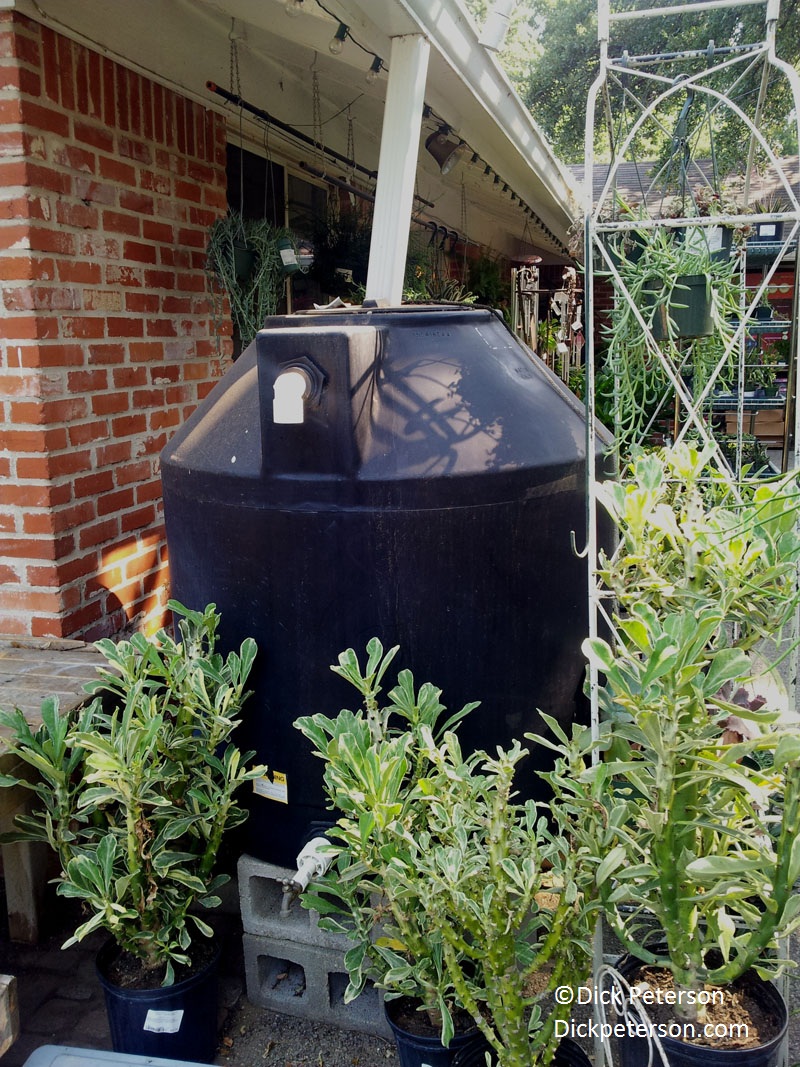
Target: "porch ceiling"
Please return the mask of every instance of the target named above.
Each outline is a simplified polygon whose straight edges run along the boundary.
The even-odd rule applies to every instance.
[[[206,89],[207,80],[237,92],[231,69],[231,32],[235,36],[242,98],[313,138],[312,68],[318,72],[323,143],[343,155],[348,155],[348,110],[352,119],[355,160],[372,171],[377,169],[386,82],[385,72],[371,85],[364,79],[375,54],[388,61],[392,36],[422,32],[432,44],[426,96],[432,115],[423,122],[422,142],[443,120],[480,158],[472,165],[469,157],[445,176],[421,145],[416,193],[434,206],[421,208],[419,221],[431,220],[507,256],[534,249],[548,262],[562,260],[571,221],[579,215],[577,188],[571,175],[558,161],[491,54],[478,43],[478,32],[458,0],[304,0],[302,13],[291,19],[284,10],[285,0],[138,0],[121,12],[120,4],[81,0],[0,0],[0,9],[12,7],[212,107],[227,111],[234,140],[241,129],[245,144],[265,144],[295,163],[321,164],[314,149],[271,126],[268,131]],[[332,56],[327,47],[340,20],[351,31],[340,56]],[[346,167],[324,163],[327,174],[346,179]],[[525,215],[518,200],[528,204],[539,220]],[[483,177],[487,163],[494,175]]]

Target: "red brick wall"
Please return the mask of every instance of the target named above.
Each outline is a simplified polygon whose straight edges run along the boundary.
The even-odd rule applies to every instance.
[[[158,461],[160,449],[222,371],[202,271],[206,227],[225,210],[225,124],[216,114],[15,13],[0,13],[0,563],[0,632],[95,639],[133,625],[149,631],[162,622],[167,574]]]

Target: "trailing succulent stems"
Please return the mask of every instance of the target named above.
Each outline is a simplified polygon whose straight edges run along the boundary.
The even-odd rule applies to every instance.
[[[684,446],[656,454],[634,456],[628,481],[600,486],[601,498],[620,531],[620,549],[601,560],[599,576],[616,598],[613,644],[599,638],[585,641],[586,656],[603,678],[599,699],[605,720],[599,742],[605,758],[595,763],[579,731],[571,738],[550,721],[556,740],[538,739],[558,752],[550,780],[559,806],[567,812],[578,843],[577,862],[592,869],[596,902],[627,951],[645,963],[669,969],[680,994],[677,1013],[703,1021],[704,1007],[695,994],[706,984],[725,987],[753,968],[761,975],[777,974],[788,962],[778,957],[777,940],[800,925],[800,896],[792,891],[800,875],[800,737],[774,726],[779,712],[748,701],[733,703],[729,694],[752,679],[750,649],[762,638],[776,638],[797,607],[796,576],[800,545],[796,531],[800,497],[795,477],[736,487],[706,466],[710,455]]]
[[[683,378],[686,388],[698,398],[711,378],[731,384],[735,355],[731,355],[735,326],[731,324],[739,312],[738,259],[711,252],[703,233],[682,234],[663,225],[635,230],[611,239],[608,253],[618,275],[603,267],[615,287],[615,300],[608,326],[604,328],[606,347],[604,364],[598,377],[600,408],[609,408],[612,427],[621,450],[651,434],[659,421],[674,419],[670,401],[674,394],[675,382]],[[683,339],[676,319],[692,298],[686,280],[700,275],[706,280],[704,295],[711,301],[711,334]],[[623,217],[636,221],[631,209],[624,209]]]
[[[0,713],[0,722],[11,730],[7,745],[40,776],[34,782],[7,776],[1,783],[32,789],[39,809],[19,819],[16,839],[47,841],[60,858],[57,893],[81,901],[88,916],[63,947],[78,942],[94,929],[104,928],[154,976],[153,984],[172,984],[175,964],[189,965],[192,934],[213,935],[211,927],[192,907],[212,908],[220,903],[217,892],[229,876],[212,874],[224,832],[247,818],[233,799],[239,785],[264,773],[265,767],[245,767],[253,753],[242,753],[229,740],[247,693],[245,686],[257,649],[251,638],[225,658],[214,650],[219,619],[212,605],[199,613],[171,601],[169,607],[179,616],[180,641],[162,630],[151,640],[139,634],[124,642],[100,641],[97,646],[109,665],[88,688],[95,698],[73,719],[61,713],[56,698],[44,701],[41,728],[32,733],[21,711]]]
[[[296,255],[296,240],[289,230],[275,226],[266,219],[249,219],[234,211],[229,211],[227,215],[215,221],[209,229],[206,252],[206,267],[215,320],[220,321],[224,317],[223,298],[227,299],[233,324],[244,348],[251,342],[269,315],[275,315],[285,292],[286,275],[281,256],[282,248],[291,248]],[[247,267],[242,269],[240,255],[247,255]]]
[[[529,803],[514,802],[513,778],[526,752],[518,743],[490,758],[484,751],[464,756],[457,738],[457,723],[477,705],[468,705],[443,720],[440,692],[427,682],[416,692],[412,673],[402,670],[385,706],[379,705],[380,682],[397,649],[387,651],[373,638],[363,674],[353,649],[343,653],[334,669],[362,694],[363,710],[300,718],[296,724],[325,762],[324,787],[340,818],[331,832],[337,859],[303,903],[319,911],[323,927],[346,934],[354,943],[345,958],[350,980],[345,999],[356,997],[369,978],[389,997],[412,996],[440,1029],[445,1046],[453,1038],[456,1012],[465,1010],[485,1036],[502,1067],[529,1067],[550,1062],[558,1045],[554,1023],[569,1007],[551,1008],[549,994],[561,981],[578,982],[588,975],[590,955],[587,911],[570,841]]]

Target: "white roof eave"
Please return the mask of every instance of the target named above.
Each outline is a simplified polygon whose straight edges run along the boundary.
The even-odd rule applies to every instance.
[[[356,19],[359,13],[390,36],[403,32],[421,32],[429,39],[434,53],[429,71],[427,97],[435,112],[441,110],[454,131],[470,144],[471,148],[498,170],[519,195],[540,208],[549,203],[551,214],[542,216],[544,221],[563,234],[580,214],[580,190],[572,175],[559,160],[492,53],[480,43],[477,30],[460,0],[383,0],[379,6],[368,0],[345,0],[344,4]]]

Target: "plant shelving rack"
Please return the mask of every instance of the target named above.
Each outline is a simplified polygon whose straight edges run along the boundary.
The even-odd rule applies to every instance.
[[[596,390],[602,355],[598,341],[597,276],[610,280],[616,302],[624,301],[638,322],[648,355],[670,383],[669,410],[675,413],[671,437],[678,442],[690,436],[715,449],[714,461],[736,494],[742,483],[742,449],[754,406],[744,395],[748,354],[765,327],[756,321],[756,309],[772,285],[781,263],[800,242],[800,203],[794,181],[759,129],[772,78],[786,79],[800,136],[800,76],[775,54],[775,39],[780,0],[705,0],[650,8],[612,7],[612,0],[598,0],[599,71],[587,101],[584,180],[585,354],[587,456],[597,455]],[[708,239],[714,226],[759,228],[774,223],[776,238],[757,285],[746,286],[747,241],[731,249],[740,282],[739,316],[728,331],[721,355],[703,385],[694,393],[679,365],[654,335],[624,281],[611,250],[614,242],[638,232],[684,230],[684,240]],[[719,48],[710,40],[689,51],[634,56],[624,49],[625,27],[632,19],[692,18],[696,13],[758,5],[764,9],[763,37],[760,41]],[[782,459],[783,470],[800,468],[800,416],[797,401],[799,283],[796,264],[790,318],[779,321],[788,343]],[[599,504],[590,470],[587,491],[587,561],[589,576],[589,635],[595,638],[602,630],[613,631],[609,598],[596,579],[600,543]],[[745,158],[743,173],[739,176],[735,211],[728,208],[721,192],[714,153],[715,133],[723,121],[736,127]],[[727,380],[728,410],[736,416],[736,463],[726,461],[713,433],[710,412],[725,405],[719,397]],[[672,134],[669,157],[648,173],[638,161],[651,134]],[[624,180],[630,188],[631,171],[639,183],[641,206],[635,213],[622,211],[617,193]],[[771,209],[756,204],[755,188],[766,179],[778,195]],[[593,730],[599,727],[598,676],[590,669],[589,684]],[[716,198],[715,214],[698,213],[698,192]],[[599,1040],[594,1047],[597,1067],[609,1061]],[[603,965],[602,938],[598,931],[596,964]],[[618,472],[625,462],[618,447],[613,458]],[[684,210],[666,210],[670,198]],[[738,392],[729,382],[732,373],[738,381]],[[711,153],[710,165],[699,165]],[[744,93],[745,84],[758,90]]]

